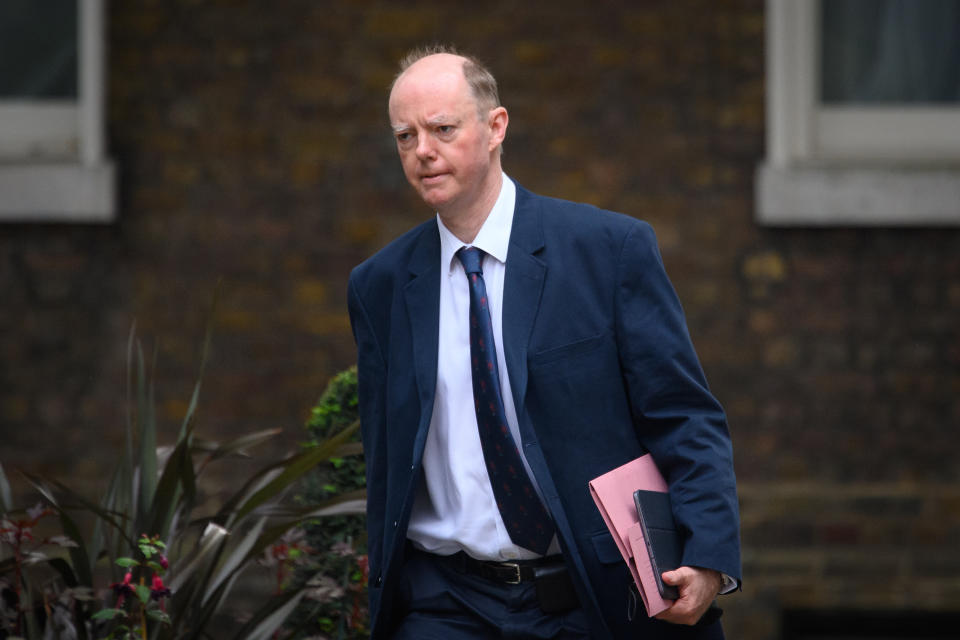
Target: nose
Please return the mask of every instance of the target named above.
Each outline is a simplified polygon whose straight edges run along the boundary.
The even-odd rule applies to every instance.
[[[422,160],[431,158],[435,156],[435,149],[431,137],[427,135],[422,135],[417,138],[416,154],[418,158]]]

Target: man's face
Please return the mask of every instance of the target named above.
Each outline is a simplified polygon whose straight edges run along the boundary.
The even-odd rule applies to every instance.
[[[494,122],[495,109],[481,119],[476,102],[463,76],[461,57],[444,54],[427,57],[415,63],[397,80],[390,97],[389,114],[400,158],[406,178],[426,203],[439,212],[455,212],[469,206],[500,171],[496,148],[502,140],[503,132]]]

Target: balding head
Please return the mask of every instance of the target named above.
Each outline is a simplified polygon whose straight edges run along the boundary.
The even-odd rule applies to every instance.
[[[392,114],[396,104],[401,97],[411,93],[419,94],[426,103],[439,98],[441,94],[459,93],[458,98],[475,105],[476,101],[472,94],[463,72],[463,58],[454,54],[440,53],[421,58],[407,67],[395,80],[390,95],[389,109]],[[481,113],[478,109],[478,118]]]
[[[472,97],[476,103],[478,112],[482,119],[491,110],[500,106],[497,83],[491,72],[476,58],[470,55],[462,54],[453,47],[441,45],[435,45],[411,50],[400,62],[400,69],[391,87],[391,95],[396,85],[410,68],[429,58],[441,58],[459,67],[459,71],[463,76],[469,88]]]

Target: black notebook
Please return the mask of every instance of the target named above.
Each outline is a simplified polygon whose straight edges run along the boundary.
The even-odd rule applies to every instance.
[[[682,560],[683,543],[675,523],[668,493],[642,490],[638,490],[633,493],[647,550],[660,595],[665,599],[677,600],[679,595],[676,587],[663,583],[661,576],[662,572],[678,568]]]

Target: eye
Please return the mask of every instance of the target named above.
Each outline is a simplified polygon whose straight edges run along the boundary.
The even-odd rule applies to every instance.
[[[439,125],[436,129],[440,135],[449,135],[454,131],[455,127],[452,125]]]
[[[396,139],[398,144],[404,144],[408,142],[412,139],[412,134],[409,132],[400,132],[394,135]]]

